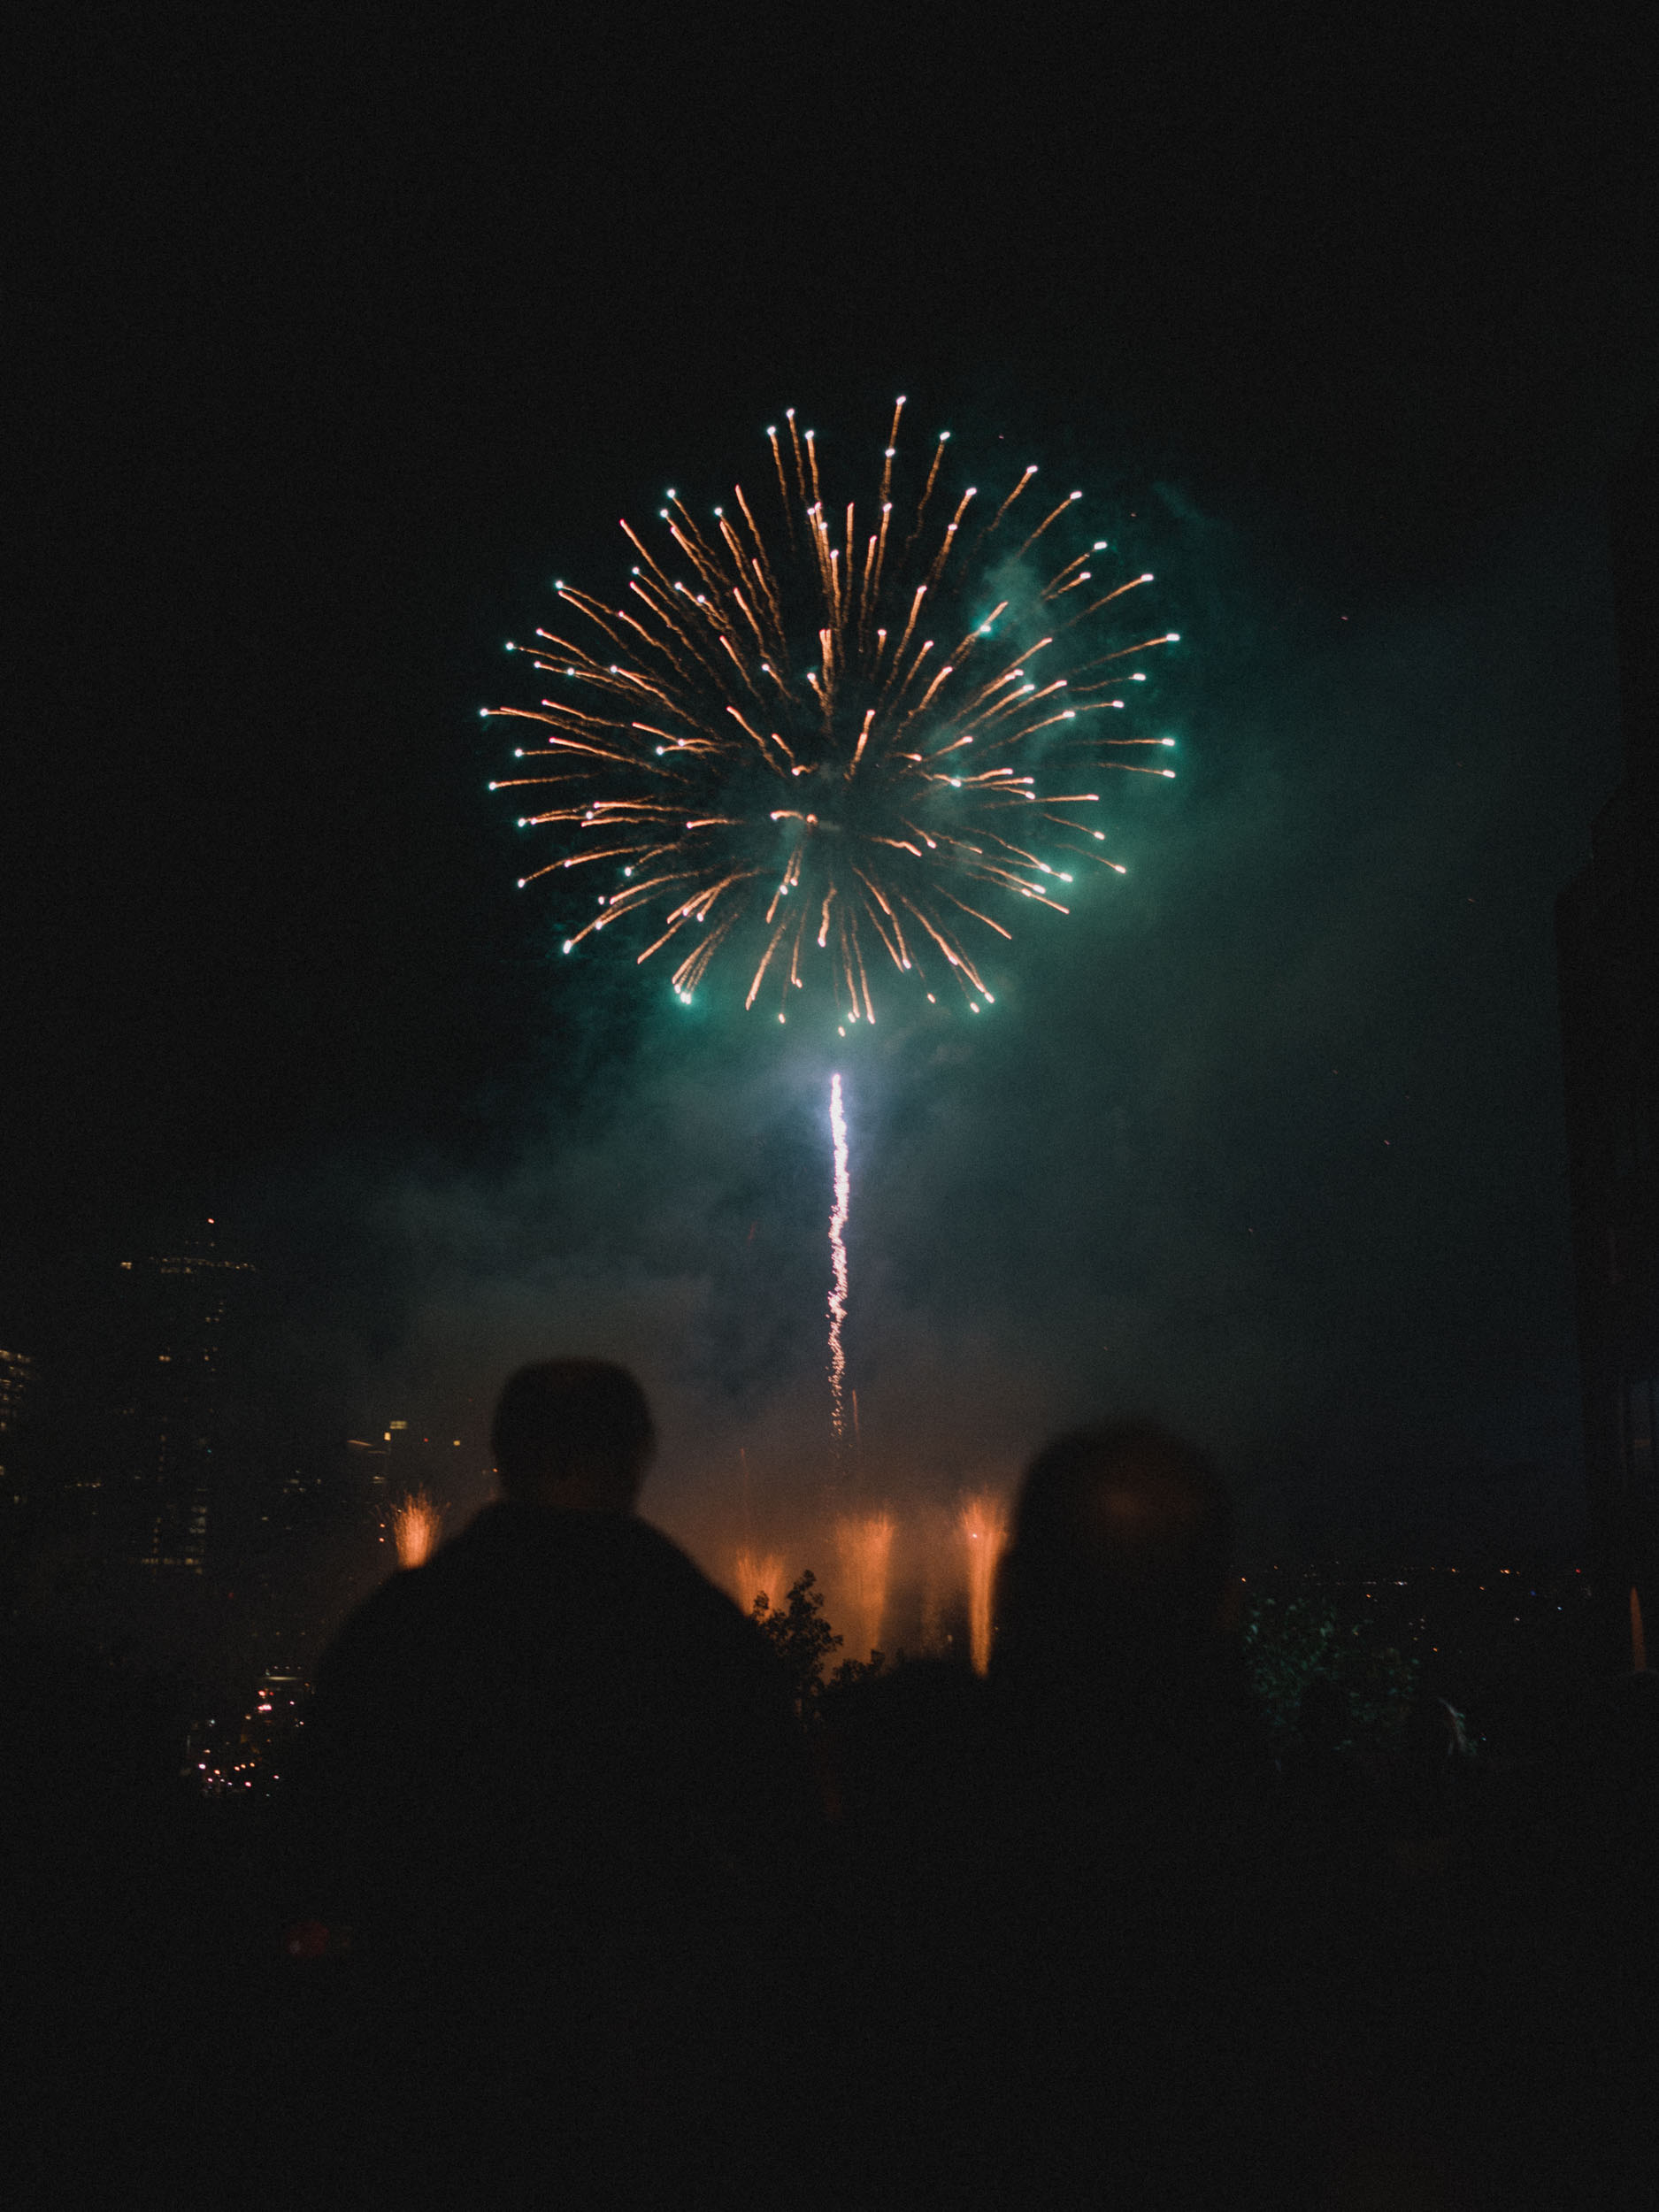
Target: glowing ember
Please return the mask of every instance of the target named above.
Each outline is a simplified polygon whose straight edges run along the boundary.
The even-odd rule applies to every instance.
[[[895,1526],[893,1520],[885,1512],[869,1516],[843,1517],[836,1523],[836,1538],[846,1594],[850,1603],[854,1634],[853,1655],[862,1659],[880,1648],[887,1593],[889,1564]]]
[[[1002,1501],[987,1494],[975,1494],[964,1500],[958,1524],[967,1548],[967,1569],[972,1655],[974,1670],[982,1675],[988,1670],[992,1637],[992,1609],[996,1568],[1007,1540],[1006,1513]]]
[[[445,1509],[436,1505],[423,1488],[410,1494],[392,1510],[392,1525],[400,1569],[415,1569],[424,1564],[437,1543]]]

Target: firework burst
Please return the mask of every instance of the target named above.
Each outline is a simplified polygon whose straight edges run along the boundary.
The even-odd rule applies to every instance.
[[[667,534],[656,550],[624,520],[635,560],[622,605],[558,582],[562,621],[521,650],[554,686],[539,705],[485,710],[537,726],[524,772],[491,787],[546,793],[519,826],[553,829],[559,853],[520,882],[591,867],[595,902],[564,951],[626,924],[641,964],[664,955],[676,995],[687,1003],[718,956],[737,969],[747,1007],[775,1005],[780,1022],[816,971],[828,980],[838,1024],[876,1019],[872,969],[913,979],[932,1002],[948,979],[976,1013],[993,1002],[981,964],[986,941],[1006,939],[1016,898],[1065,913],[1079,864],[1091,861],[1124,873],[1098,824],[1105,771],[1171,775],[1163,739],[1122,733],[1144,655],[1175,640],[1125,619],[1149,574],[1123,575],[1106,541],[1095,538],[1050,572],[1053,548],[1072,542],[1081,492],[1048,503],[1035,495],[1033,464],[998,501],[943,488],[949,433],[937,439],[915,503],[902,510],[894,490],[903,400],[895,408],[874,503],[864,510],[827,497],[814,432],[772,427],[768,490],[697,518],[672,490],[659,514]]]

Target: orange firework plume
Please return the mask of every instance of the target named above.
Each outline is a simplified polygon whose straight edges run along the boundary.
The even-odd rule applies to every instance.
[[[752,1609],[757,1596],[764,1598],[768,1609],[776,1609],[784,1594],[784,1571],[782,1558],[774,1555],[760,1555],[746,1549],[738,1551],[733,1561],[733,1595],[746,1612]]]
[[[989,1494],[975,1494],[964,1500],[958,1524],[967,1548],[967,1570],[972,1658],[975,1671],[982,1675],[988,1671],[993,1631],[993,1602],[996,1569],[1007,1540],[1006,1512],[1002,1501]]]
[[[895,1524],[885,1511],[874,1515],[842,1517],[836,1522],[836,1540],[844,1582],[851,1607],[856,1635],[855,1656],[865,1656],[880,1648],[887,1593],[889,1565]]]
[[[424,1487],[408,1494],[392,1511],[392,1524],[399,1566],[406,1570],[423,1566],[437,1543],[445,1509],[436,1506]]]
[[[970,938],[1011,935],[988,909],[1018,897],[1064,914],[1079,860],[1123,872],[1097,822],[1106,770],[1171,777],[1164,736],[1126,733],[1116,712],[1146,701],[1146,657],[1177,637],[1116,628],[1149,574],[1129,574],[1105,537],[1076,534],[1084,495],[1073,490],[1024,534],[1008,518],[1036,471],[1029,466],[979,530],[968,519],[977,488],[949,485],[928,520],[929,503],[948,462],[948,433],[934,446],[918,499],[899,512],[896,411],[872,513],[827,496],[816,434],[798,430],[790,411],[786,441],[768,431],[776,479],[699,518],[670,490],[651,541],[622,524],[635,561],[617,603],[558,582],[559,622],[521,649],[550,686],[537,704],[487,710],[534,726],[525,768],[491,787],[546,791],[519,827],[552,826],[560,849],[519,880],[595,865],[590,906],[564,942],[566,954],[619,923],[641,964],[672,943],[674,995],[687,1003],[724,947],[746,979],[746,1008],[765,990],[780,1022],[815,968],[827,979],[838,1024],[875,1020],[872,969],[956,987],[975,1014],[994,1002]]]

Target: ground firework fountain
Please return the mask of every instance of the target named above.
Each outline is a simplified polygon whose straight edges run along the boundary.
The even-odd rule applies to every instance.
[[[1001,1500],[986,1494],[974,1494],[963,1502],[958,1525],[966,1548],[972,1659],[976,1671],[983,1675],[988,1668],[991,1649],[993,1618],[992,1611],[996,1571],[1007,1538],[1006,1513]]]
[[[746,1612],[752,1609],[757,1597],[764,1597],[770,1610],[778,1608],[784,1594],[784,1563],[779,1555],[742,1549],[736,1554],[734,1561],[734,1594]]]
[[[835,1532],[844,1589],[849,1601],[855,1657],[863,1659],[881,1647],[895,1525],[890,1515],[881,1513],[845,1517],[837,1522]]]
[[[413,1569],[424,1564],[437,1543],[443,1516],[443,1509],[436,1505],[423,1487],[408,1494],[392,1511],[392,1525],[400,1569]]]

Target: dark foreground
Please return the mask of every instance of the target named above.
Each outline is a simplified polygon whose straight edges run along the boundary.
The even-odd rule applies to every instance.
[[[154,2193],[249,2204],[746,2202],[839,2208],[1194,2203],[1409,2207],[1652,2202],[1651,2137],[1659,2085],[1659,1677],[1575,1684],[1559,1739],[1525,1761],[1469,1758],[1429,1719],[1386,1759],[1333,1750],[1316,1707],[1297,1736],[1270,1747],[1242,1704],[1145,1687],[1136,1717],[1108,1729],[1025,1726],[1008,1700],[954,1668],[913,1664],[828,1701],[810,1746],[810,1813],[801,1831],[757,1839],[757,1863],[788,1860],[759,1909],[741,1893],[664,1941],[622,1881],[581,1907],[611,1985],[504,1957],[482,1979],[410,1987],[315,1930],[295,1936],[280,1801],[208,1802],[185,1787],[163,1718],[96,1671],[20,1643],[9,1653],[8,1980],[13,2048],[10,2200],[112,2203]],[[385,1845],[388,1894],[400,1893],[395,1845]]]

